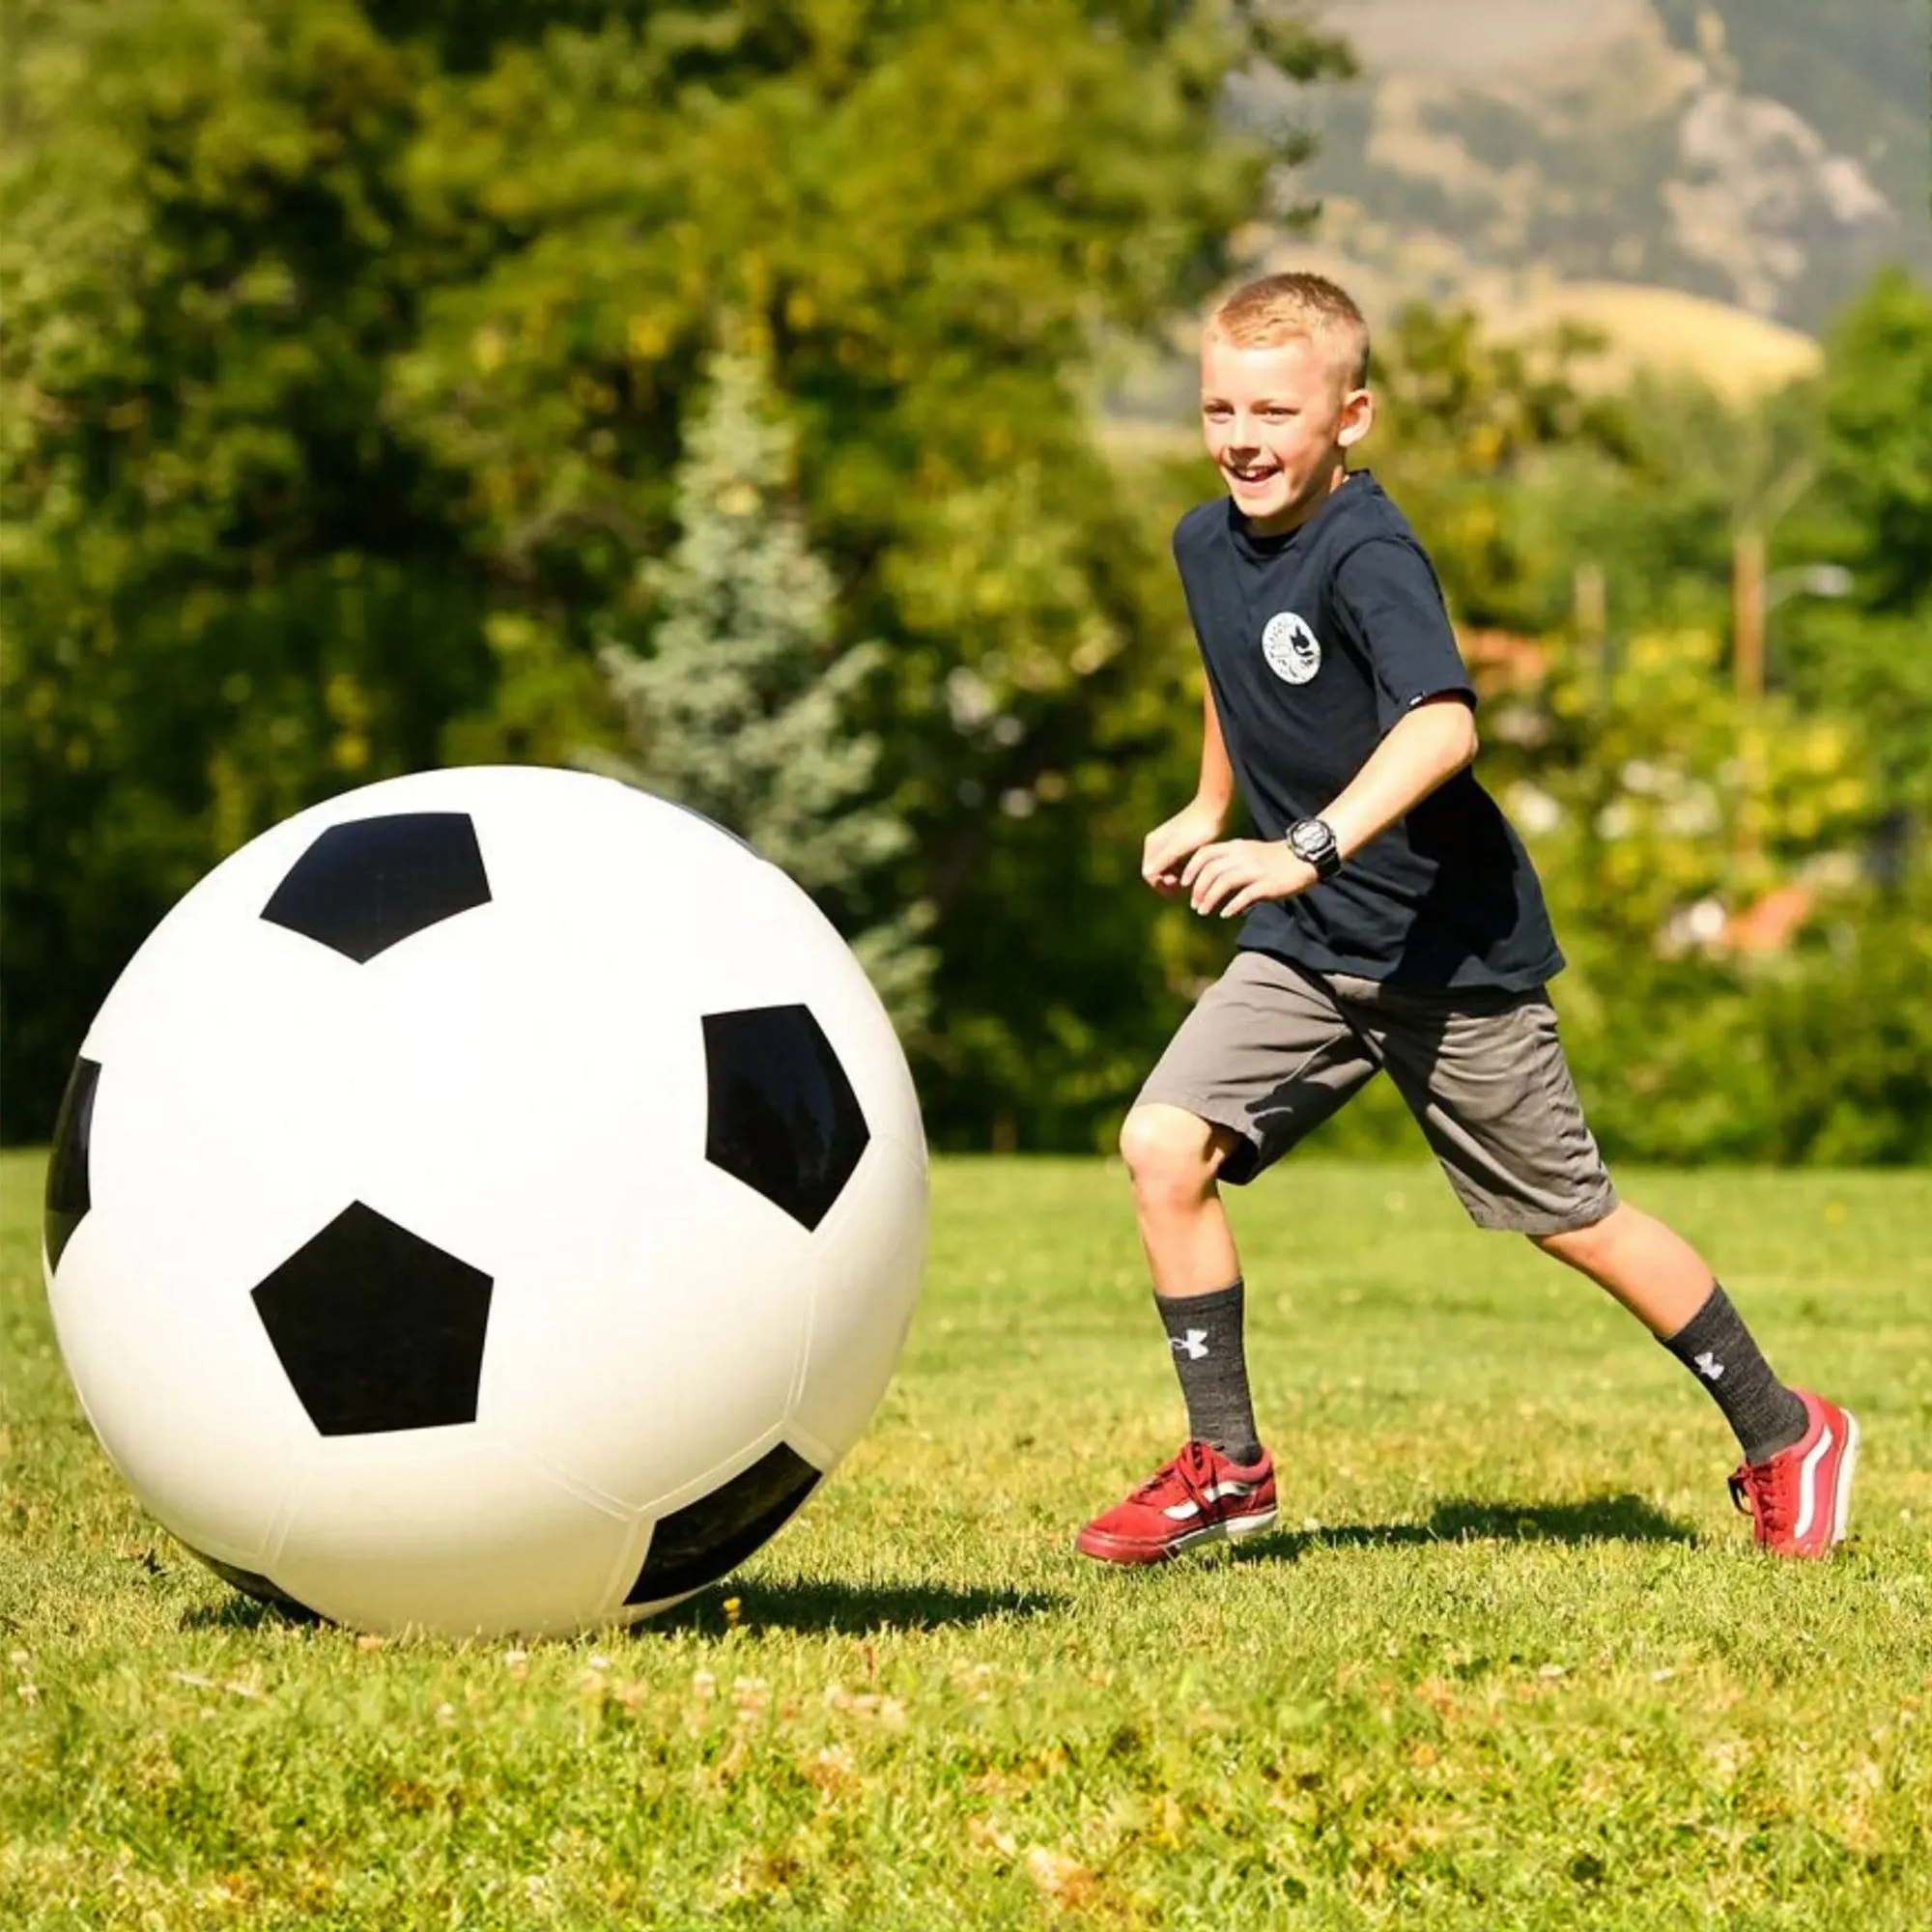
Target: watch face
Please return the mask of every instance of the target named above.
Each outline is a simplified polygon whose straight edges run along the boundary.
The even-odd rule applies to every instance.
[[[1324,826],[1319,823],[1301,822],[1292,828],[1288,838],[1291,846],[1297,856],[1310,863],[1315,863],[1333,849],[1335,843],[1332,833]]]

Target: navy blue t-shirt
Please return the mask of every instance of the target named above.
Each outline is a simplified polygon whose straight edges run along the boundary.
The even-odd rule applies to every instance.
[[[1260,837],[1278,839],[1297,818],[1319,815],[1353,780],[1386,732],[1420,701],[1451,694],[1475,702],[1432,564],[1402,514],[1367,469],[1354,472],[1295,530],[1259,537],[1226,497],[1189,511],[1175,531],[1176,557],[1237,785]],[[1315,969],[1428,987],[1528,989],[1563,967],[1532,862],[1499,808],[1465,768],[1353,856],[1337,876],[1287,901],[1262,901],[1248,915],[1238,943]]]

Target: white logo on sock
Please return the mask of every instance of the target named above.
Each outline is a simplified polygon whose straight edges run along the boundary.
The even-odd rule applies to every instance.
[[[1207,1345],[1208,1331],[1190,1327],[1183,1337],[1170,1337],[1170,1348],[1178,1354],[1184,1354],[1190,1359],[1201,1359],[1210,1353]]]
[[[1725,1371],[1724,1365],[1718,1361],[1713,1351],[1708,1350],[1698,1353],[1694,1358],[1694,1365],[1698,1372],[1714,1382],[1720,1380]]]

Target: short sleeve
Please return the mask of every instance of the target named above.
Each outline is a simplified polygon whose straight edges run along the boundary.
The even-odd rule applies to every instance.
[[[1436,696],[1459,696],[1473,704],[1475,695],[1450,625],[1437,582],[1426,557],[1410,544],[1392,538],[1375,538],[1354,548],[1339,564],[1335,581],[1336,596],[1347,624],[1371,662],[1376,682],[1378,726],[1384,732],[1420,702]]]

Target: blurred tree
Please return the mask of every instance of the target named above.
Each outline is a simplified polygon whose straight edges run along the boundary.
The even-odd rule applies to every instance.
[[[0,645],[0,954],[9,1134],[41,1136],[91,1009],[159,912],[220,854],[270,820],[343,785],[435,759],[443,721],[486,693],[479,590],[451,520],[458,493],[400,432],[383,398],[384,360],[414,328],[416,280],[399,175],[416,122],[412,68],[350,5],[129,4],[33,12],[17,24],[0,172],[0,289],[9,321],[0,354],[0,559],[8,586]]]
[[[915,836],[894,881],[898,903],[933,905],[939,1011],[918,1062],[935,1139],[1051,1141],[1092,1131],[1159,1035],[1158,977],[1140,955],[1151,914],[1131,890],[1141,827],[1114,821],[1138,766],[1172,740],[1165,709],[1141,702],[1152,619],[1179,613],[1164,585],[1166,531],[1096,450],[1083,374],[1096,336],[1150,330],[1202,297],[1229,265],[1225,239],[1256,206],[1270,150],[1218,114],[1229,71],[1264,52],[1310,75],[1341,66],[1339,50],[1240,7],[1047,1],[1026,8],[896,3],[611,11],[599,25],[499,48],[486,71],[439,86],[412,175],[425,223],[470,270],[432,301],[420,344],[397,364],[395,396],[444,461],[473,476],[474,540],[567,638],[604,610],[642,635],[652,585],[632,567],[667,531],[678,423],[721,308],[741,313],[768,345],[774,391],[799,437],[799,490],[815,547],[839,587],[839,641],[876,639],[887,652],[857,721],[881,738],[880,786]]]
[[[1365,454],[1431,548],[1458,621],[1522,632],[1542,631],[1563,621],[1572,594],[1576,545],[1566,520],[1538,514],[1550,504],[1573,504],[1579,490],[1603,490],[1638,459],[1637,430],[1622,396],[1586,388],[1577,380],[1577,366],[1602,341],[1576,324],[1515,340],[1487,334],[1472,311],[1438,312],[1419,303],[1406,306],[1374,347],[1380,416]]]
[[[1853,719],[1799,705],[1783,695],[1742,700],[1723,672],[1723,648],[1716,633],[1647,634],[1631,639],[1608,680],[1577,650],[1560,651],[1534,705],[1539,727],[1490,764],[1486,776],[1529,839],[1571,968],[1557,984],[1568,1044],[1593,1124],[1608,1151],[1652,1158],[1914,1159],[1932,1146],[1932,1025],[1871,997],[1899,978],[1894,947],[1904,931],[1925,929],[1927,902],[1880,915],[1853,859],[1880,809],[1864,733]]]
[[[110,0],[96,9],[32,9],[13,80],[5,140],[0,505],[7,517],[4,981],[9,1133],[41,1134],[88,1010],[164,904],[226,848],[322,791],[440,757],[548,757],[617,736],[591,649],[601,631],[643,635],[653,587],[635,563],[666,540],[681,420],[718,312],[735,306],[766,339],[781,412],[798,429],[800,497],[838,592],[838,643],[876,638],[888,653],[857,722],[884,745],[877,788],[915,835],[894,870],[895,902],[936,906],[946,1025],[924,1072],[937,1138],[980,1134],[995,1078],[1015,1131],[1063,1136],[1096,1118],[1089,1037],[1141,1038],[1151,1022],[1131,957],[1148,915],[1116,890],[1112,841],[1136,847],[1139,829],[1107,823],[1170,723],[1136,688],[1152,622],[1169,616],[1164,534],[1095,451],[1077,372],[1095,332],[1150,329],[1225,271],[1225,238],[1255,204],[1269,150],[1219,115],[1227,74],[1264,53],[1306,76],[1341,67],[1333,45],[1223,0],[1041,0],[1037,7],[756,0],[673,9],[586,0],[548,11],[384,0]]]
[[[1795,569],[1823,562],[1850,572],[1844,596],[1831,600],[1796,599],[1774,618],[1771,670],[1803,702],[1851,710],[1870,724],[1878,785],[1890,816],[1877,856],[1894,881],[1905,864],[1932,865],[1922,847],[1932,816],[1932,293],[1900,270],[1881,274],[1827,336],[1822,396],[1823,443],[1818,483],[1789,519],[1774,562]]]
[[[607,641],[601,661],[630,723],[633,757],[592,759],[595,767],[689,806],[732,830],[810,893],[845,934],[906,1038],[914,1038],[926,1020],[933,954],[920,940],[932,922],[929,906],[895,907],[879,886],[887,865],[912,843],[904,821],[872,795],[881,746],[875,735],[849,729],[848,714],[884,654],[875,643],[833,652],[834,588],[829,573],[810,550],[793,503],[792,436],[771,413],[760,360],[740,348],[711,358],[706,399],[694,411],[674,486],[679,537],[666,559],[643,566],[654,615],[644,654],[621,639]]]

